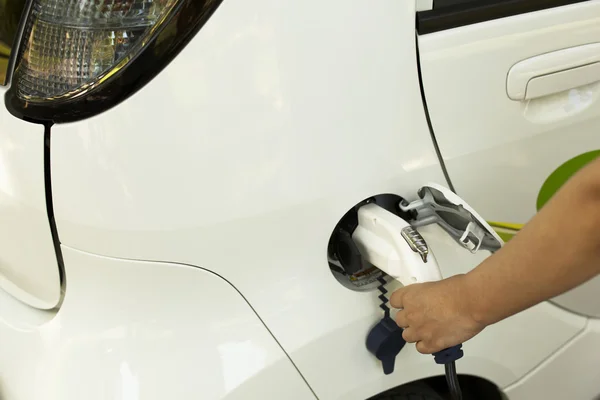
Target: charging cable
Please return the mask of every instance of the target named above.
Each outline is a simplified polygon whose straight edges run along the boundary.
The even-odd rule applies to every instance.
[[[443,364],[445,367],[445,373],[446,379],[451,396],[453,400],[462,400],[462,394],[456,369],[456,361],[464,355],[462,348],[462,344],[460,344],[435,353],[434,354],[434,359],[437,364]]]
[[[453,400],[462,400],[462,393],[460,387],[456,370],[455,361],[445,364],[445,369],[446,379],[450,392],[451,396]]]

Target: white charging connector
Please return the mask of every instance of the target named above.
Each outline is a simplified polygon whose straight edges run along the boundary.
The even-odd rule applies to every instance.
[[[437,261],[419,232],[405,220],[374,203],[370,203],[361,207],[358,211],[358,226],[353,233],[352,237],[364,259],[404,285],[442,280],[442,276]],[[387,311],[383,319],[371,329],[367,337],[367,347],[382,363],[385,374],[391,374],[394,369],[395,358],[406,342],[402,336],[402,331],[389,316]],[[454,399],[461,400],[462,396],[456,372],[455,361],[463,356],[462,343],[433,354],[436,363],[445,365],[447,381]],[[379,298],[386,302],[385,294],[388,292],[381,286],[382,294]]]
[[[446,188],[435,184],[428,184],[418,191],[419,198],[412,203],[402,202],[397,206],[404,213],[415,213],[412,224],[397,215],[374,203],[369,203],[359,208],[357,212],[358,225],[352,234],[352,238],[363,259],[406,286],[411,284],[438,281],[443,278],[435,257],[416,228],[436,223],[461,246],[473,253],[483,249],[493,252],[501,248],[503,244],[502,240],[487,223],[463,200]],[[367,336],[367,349],[382,361],[384,373],[389,374],[393,372],[395,359],[404,345],[403,332],[390,317],[385,288],[386,279],[381,276],[379,289],[382,293],[379,297],[384,303],[381,307],[385,312],[383,318],[371,330]],[[453,399],[462,399],[455,364],[456,360],[464,356],[461,343],[433,354],[436,363],[445,365],[446,376]]]
[[[361,207],[358,211],[358,226],[352,234],[352,238],[364,259],[387,274],[405,286],[415,283],[419,283],[442,280],[442,276],[437,262],[434,255],[430,252],[426,242],[416,229],[403,219],[398,216],[374,203],[370,203]]]

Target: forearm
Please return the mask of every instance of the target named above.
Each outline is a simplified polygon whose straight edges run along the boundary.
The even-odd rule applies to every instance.
[[[600,273],[600,159],[592,163],[566,183],[563,187],[531,221],[508,243],[499,251],[464,277],[473,306],[474,317],[485,324],[491,324],[576,287]]]

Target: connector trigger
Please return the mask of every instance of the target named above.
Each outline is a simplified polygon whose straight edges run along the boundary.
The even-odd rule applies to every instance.
[[[402,336],[402,330],[390,317],[384,317],[379,323],[372,328],[367,337],[367,349],[379,359],[382,363],[384,374],[389,375],[394,371],[396,357],[400,352],[406,343]]]

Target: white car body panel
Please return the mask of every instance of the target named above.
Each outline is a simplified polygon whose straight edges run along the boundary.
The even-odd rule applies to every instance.
[[[600,346],[600,321],[596,319],[591,319],[582,333],[574,340],[546,360],[519,382],[506,389],[506,393],[510,399],[598,399],[598,382],[600,382],[600,371],[598,357]],[[591,354],[587,358],[585,354]]]
[[[0,107],[0,288],[32,306],[43,309],[53,309],[61,300],[61,286],[60,275],[46,208],[44,169],[44,127],[13,118],[4,107]],[[0,95],[4,95],[4,90],[0,89]]]
[[[344,213],[358,202],[376,194],[393,193],[412,200],[424,182],[446,182],[429,130],[420,91],[416,54],[414,1],[384,0],[366,5],[352,1],[227,0],[171,64],[139,92],[105,113],[83,121],[51,127],[51,168],[53,209],[64,258],[66,294],[59,310],[40,311],[0,294],[0,400],[209,399],[328,399],[362,400],[398,385],[443,373],[443,368],[408,344],[397,357],[395,373],[385,376],[378,361],[365,348],[366,333],[382,317],[377,291],[357,292],[342,286],[330,272],[325,251],[331,232]],[[497,99],[498,89],[485,98],[472,99],[465,85],[486,89],[485,83],[466,79],[482,68],[497,72],[506,62],[501,58],[524,43],[553,49],[562,27],[581,40],[597,35],[598,2],[468,26],[419,38],[423,73],[434,128],[459,194],[486,219],[533,215],[519,203],[507,202],[508,212],[490,194],[485,177],[508,184],[508,175],[490,167],[501,161],[485,149],[532,140],[538,133],[563,135],[563,145],[566,126],[581,117],[580,127],[593,121],[584,111],[545,133],[543,126],[503,120],[484,109],[487,101],[508,112],[513,110]],[[593,395],[600,358],[590,348],[600,348],[598,322],[546,302],[493,325],[464,345],[465,355],[457,364],[459,373],[482,377],[507,390],[511,400],[558,397],[561,374],[577,375],[572,394]],[[446,277],[469,271],[487,256],[483,251],[475,255],[460,247],[437,226],[420,228]],[[28,158],[10,154],[11,180],[36,163],[32,174],[43,182],[43,152],[32,139]],[[470,106],[458,123],[441,101]],[[528,165],[525,151],[505,156],[512,166]],[[502,123],[522,128],[502,136],[495,127]],[[430,93],[429,79],[439,79],[442,91]],[[23,130],[41,129],[11,118]],[[50,237],[29,229],[38,241]],[[8,145],[0,139],[0,157]],[[15,220],[6,232],[19,229]]]
[[[62,246],[69,281],[65,299],[57,314],[30,309],[0,292],[0,335],[3,344],[0,348],[0,398],[8,400],[95,400],[232,399],[278,399],[307,400],[315,398],[286,355],[242,296],[223,279],[209,272],[188,266],[112,259],[84,253]]]
[[[600,41],[600,1],[590,1],[542,11],[426,35],[419,37],[419,47],[424,88],[432,124],[444,161],[458,194],[467,199],[474,208],[489,220],[524,224],[535,214],[538,193],[547,177],[564,162],[580,154],[600,148],[600,81],[554,95],[522,102],[511,100],[507,94],[507,75],[514,64],[538,55]],[[600,276],[582,286],[555,299],[558,304],[577,313],[600,317],[600,297],[588,295],[600,292]],[[449,106],[449,94],[459,97],[458,106]]]
[[[414,10],[410,2],[385,1],[371,4],[368,11],[352,3],[283,2],[230,0],[223,4],[199,34],[165,71],[129,100],[102,115],[81,122],[53,127],[52,164],[54,207],[61,242],[84,251],[114,257],[183,263],[203,267],[225,277],[243,294],[287,352],[320,399],[362,399],[400,384],[442,372],[429,356],[419,355],[410,344],[398,357],[395,375],[383,376],[380,364],[365,350],[364,341],[369,328],[381,317],[376,292],[356,293],[339,284],[328,269],[325,247],[335,223],[352,205],[376,193],[396,193],[412,200],[423,182],[444,180],[424,117],[415,63]],[[545,303],[493,327],[464,346],[467,356],[459,362],[459,371],[485,377],[504,387],[516,381],[585,328],[585,320]],[[423,230],[446,276],[466,271],[478,264],[486,255],[471,255],[434,227]],[[304,26],[307,19],[313,24],[310,31]]]

